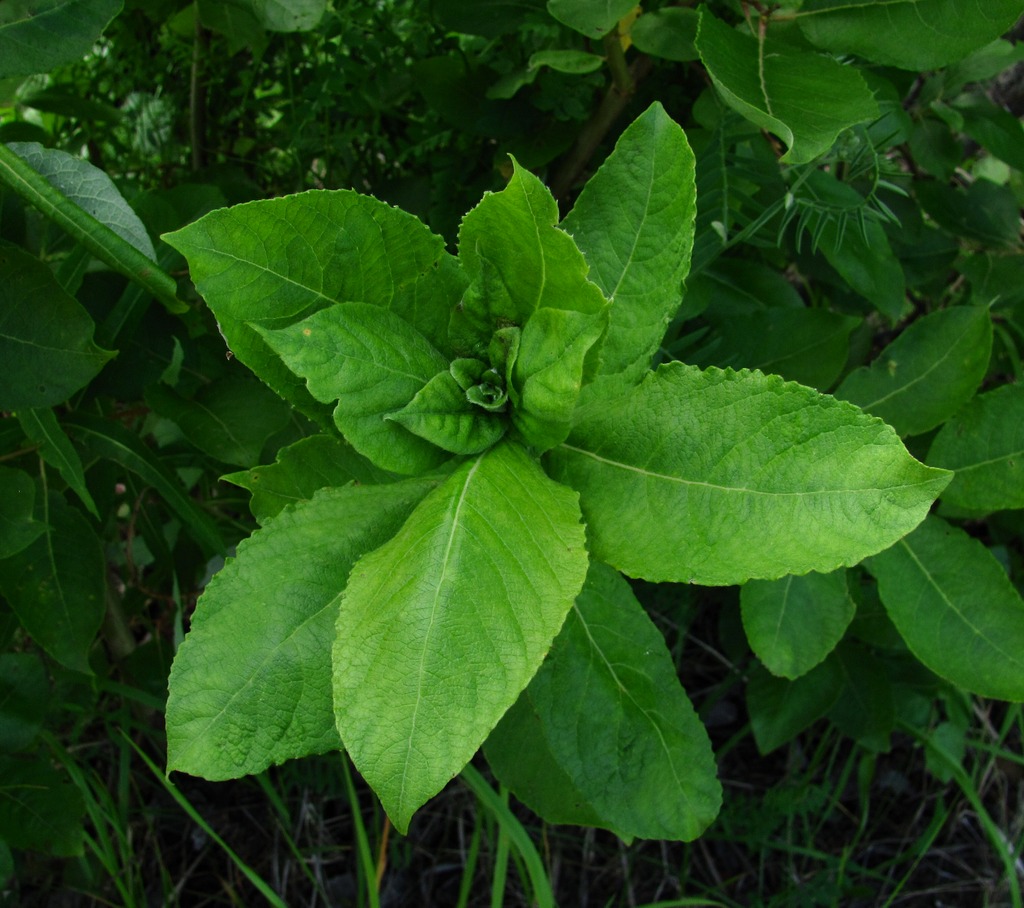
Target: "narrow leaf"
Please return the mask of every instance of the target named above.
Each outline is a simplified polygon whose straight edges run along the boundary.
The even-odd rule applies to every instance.
[[[740,594],[741,613],[744,628],[752,649],[762,662],[773,674],[793,679],[803,675],[823,660],[842,638],[856,611],[856,607],[849,594],[845,569],[827,574],[812,573],[769,581],[752,580],[743,585]]]
[[[340,431],[357,450],[382,469],[411,475],[441,464],[447,454],[387,417],[405,406],[435,374],[448,368],[448,361],[427,339],[399,316],[380,307],[361,303],[346,303],[323,309],[289,327],[271,331],[257,326],[257,331],[293,372],[305,379],[311,395],[323,403],[338,401],[333,417]]]
[[[959,687],[982,696],[1019,701],[1024,699],[1024,602],[996,558],[980,542],[936,517],[930,517],[913,533],[867,563],[868,569],[878,581],[880,598],[911,651],[929,669]]]
[[[337,601],[356,558],[384,543],[433,484],[420,479],[381,486],[354,486],[321,490],[311,499],[284,510],[239,546],[236,555],[213,579],[200,600],[189,631],[171,667],[167,708],[168,770],[179,770],[214,780],[241,777],[293,757],[339,749],[340,744],[332,715],[330,650],[338,610]]]
[[[742,34],[704,11],[701,15],[696,45],[708,72],[726,104],[755,124],[776,134],[789,147],[781,161],[794,164],[807,163],[828,152],[840,133],[847,128],[878,116],[878,106],[860,72],[823,55],[810,54],[805,49],[787,45],[762,32],[756,38]]]
[[[709,738],[680,684],[663,636],[654,626],[621,576],[605,565],[595,564],[544,664],[523,695],[521,704],[538,716],[539,748],[552,756],[555,773],[568,777],[588,810],[599,818],[588,823],[610,829],[623,838],[639,837],[690,841],[698,837],[716,816],[722,797]],[[542,792],[541,782],[529,779],[530,763],[514,765],[501,758],[500,750],[520,732],[514,721],[503,728],[504,720],[488,741],[487,758],[503,769],[499,777],[530,807],[547,819],[546,801],[525,800]],[[561,815],[563,798],[555,794],[554,816]]]
[[[835,392],[835,396],[855,404],[889,423],[903,436],[920,434],[935,428],[955,413],[974,393],[985,376],[992,348],[992,325],[987,308],[978,306],[958,306],[934,312],[913,323],[879,354],[869,367],[862,367],[850,373]]]
[[[59,471],[63,479],[81,500],[91,514],[99,520],[100,515],[86,485],[83,466],[77,452],[61,428],[53,411],[48,409],[24,409],[18,410],[17,417],[28,439],[39,446],[40,455],[44,460]]]
[[[942,495],[943,501],[955,506],[976,511],[993,511],[1024,508],[1024,385],[1010,384],[976,397],[943,426],[933,441],[927,460],[930,465],[956,471],[953,480]]]
[[[582,251],[591,269],[589,277],[613,303],[608,335],[600,351],[600,370],[605,373],[624,372],[637,377],[647,368],[664,335],[669,319],[681,303],[683,281],[688,269],[694,233],[695,211],[694,156],[681,129],[656,102],[627,128],[596,174],[589,180],[562,225]]]
[[[759,373],[699,369],[670,362],[632,388],[615,382],[591,384],[569,440],[547,454],[552,476],[579,490],[593,555],[634,577],[722,585],[815,570],[826,573],[880,551],[918,525],[950,475],[924,466],[910,456],[889,426],[849,405],[799,385]]]
[[[473,403],[450,371],[445,370],[434,376],[405,407],[386,418],[397,422],[413,433],[450,452],[463,455],[478,454],[495,444],[506,431],[507,423],[501,416]]]
[[[377,793],[396,827],[404,833],[415,810],[463,768],[536,671],[584,582],[587,559],[576,494],[548,479],[520,446],[503,442],[465,463],[421,503],[393,539],[355,564],[341,604],[334,654],[334,701],[340,737],[358,769]]]
[[[183,529],[202,545],[208,556],[224,552],[224,543],[216,524],[210,516],[200,508],[186,492],[180,481],[137,436],[116,422],[81,413],[77,413],[65,418],[64,425],[97,455],[107,458],[138,476],[157,491],[182,522]]]

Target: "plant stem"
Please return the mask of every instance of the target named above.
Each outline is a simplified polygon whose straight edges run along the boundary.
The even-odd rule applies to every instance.
[[[187,306],[177,299],[175,281],[154,262],[112,230],[66,197],[39,173],[4,144],[0,144],[0,181],[26,200],[112,269],[141,285],[172,313],[180,313],[187,310]]]
[[[632,65],[627,64],[617,26],[603,40],[606,61],[611,75],[611,81],[597,109],[581,130],[572,148],[551,180],[550,187],[553,195],[559,199],[563,198],[576,182],[610,129],[631,100],[637,84],[651,69],[652,63],[648,56],[640,55]]]

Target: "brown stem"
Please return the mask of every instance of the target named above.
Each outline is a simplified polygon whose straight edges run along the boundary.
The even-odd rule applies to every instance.
[[[652,61],[647,55],[641,55],[631,65],[626,62],[617,28],[604,38],[604,49],[612,80],[597,109],[581,130],[573,146],[554,174],[550,182],[551,193],[558,199],[563,199],[575,184],[612,126],[622,113],[633,96],[637,83],[648,74],[652,66]]]

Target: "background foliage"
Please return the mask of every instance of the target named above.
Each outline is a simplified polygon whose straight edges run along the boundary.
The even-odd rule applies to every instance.
[[[1021,638],[1024,273],[1020,229],[1024,153],[1017,1],[919,0],[851,6],[835,2],[660,4],[582,2],[342,2],[48,0],[0,6],[0,285],[2,290],[0,412],[0,875],[9,904],[163,903],[306,902],[325,904],[644,904],[896,904],[913,899],[1019,905],[1024,792],[1020,707],[977,697],[1022,699]],[[214,787],[180,776],[163,779],[166,675],[199,593],[239,539],[298,497],[311,470],[336,483],[344,454],[229,356],[211,313],[190,288],[184,259],[159,237],[225,205],[313,188],[355,188],[415,213],[453,247],[461,215],[512,175],[508,154],[547,182],[565,213],[627,125],[656,99],[684,129],[697,155],[697,231],[685,297],[657,356],[703,366],[760,368],[855,403],[890,423],[922,462],[957,471],[933,516],[903,541],[853,571],[699,590],[686,584],[635,584],[633,589],[661,631],[714,744],[726,800],[718,821],[697,844],[624,844],[605,833],[538,824],[475,764],[399,838],[340,758],[286,764],[249,782]],[[278,453],[302,440],[302,471]],[[981,632],[965,638],[955,619],[966,613]],[[975,641],[955,665],[945,658],[964,638]]]

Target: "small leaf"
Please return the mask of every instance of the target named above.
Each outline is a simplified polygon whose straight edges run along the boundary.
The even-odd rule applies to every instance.
[[[39,452],[44,461],[57,469],[64,480],[80,499],[92,515],[98,519],[100,515],[86,485],[83,467],[77,452],[61,428],[53,411],[48,409],[24,409],[18,410],[17,417],[28,439],[39,446]]]
[[[535,673],[585,580],[587,558],[576,494],[548,479],[520,446],[504,441],[465,463],[420,504],[392,540],[359,561],[353,569],[341,603],[334,653],[334,701],[340,737],[359,771],[376,792],[395,827],[404,833],[414,812],[462,769]]]
[[[807,673],[791,681],[774,675],[762,666],[756,667],[749,675],[746,691],[746,703],[751,722],[751,727],[758,750],[763,756],[787,743],[827,713],[835,703],[843,687],[843,676],[836,660],[827,659]]]
[[[635,21],[629,33],[635,46],[639,51],[653,56],[680,62],[685,62],[700,59],[695,44],[700,15],[695,9],[676,7],[666,7],[659,10],[646,11]]]
[[[411,475],[437,466],[446,459],[446,453],[387,417],[408,404],[436,373],[449,367],[446,359],[426,338],[396,314],[378,306],[359,303],[345,303],[323,309],[289,327],[272,331],[256,326],[258,332],[294,373],[303,377],[313,397],[324,403],[339,401],[333,414],[336,425],[353,447],[382,469]]]
[[[528,63],[528,68],[532,70],[547,66],[557,71],[572,74],[584,74],[596,71],[604,65],[604,59],[600,56],[588,52],[575,50],[542,50],[532,54]]]
[[[843,129],[878,117],[878,107],[870,90],[859,72],[830,58],[775,40],[771,32],[761,34],[756,38],[742,34],[703,10],[696,45],[708,72],[726,104],[758,126],[776,134],[789,148],[781,160],[785,163],[798,164],[807,163],[828,152]]]
[[[847,588],[846,571],[840,570],[828,574],[810,573],[800,576],[790,576],[770,581],[751,580],[742,586],[740,600],[743,625],[752,649],[768,670],[777,675],[793,679],[805,674],[824,659],[840,641],[857,610]]]
[[[507,430],[507,422],[501,416],[473,403],[468,396],[474,386],[464,390],[450,371],[443,371],[434,376],[405,407],[388,416],[415,434],[452,453],[463,455],[478,454],[495,444]]]
[[[1009,30],[1021,15],[1020,0],[927,0],[805,0],[797,14],[797,20],[805,36],[813,43],[835,54],[854,54],[872,62],[915,71],[934,70],[959,61],[970,52],[996,39]]]
[[[264,524],[287,505],[310,499],[320,488],[344,486],[354,481],[358,484],[375,484],[392,481],[395,477],[376,468],[345,442],[329,435],[315,435],[303,439],[277,452],[276,463],[226,475],[220,478],[251,491],[250,510],[260,524]]]
[[[528,445],[539,451],[544,451],[565,440],[571,427],[573,411],[583,383],[585,361],[588,353],[605,331],[607,320],[606,310],[593,314],[546,308],[541,308],[532,315],[523,329],[517,355],[512,372],[512,384],[515,406],[512,411],[512,422]]]
[[[7,558],[23,550],[42,534],[46,527],[45,524],[33,518],[35,493],[35,485],[31,477],[23,471],[6,467],[0,467],[0,559]]]
[[[592,39],[601,38],[612,30],[621,19],[631,12],[635,5],[635,0],[563,0],[548,0],[547,9],[553,17],[564,24]]]
[[[238,546],[237,554],[213,579],[199,601],[190,630],[176,656],[171,670],[167,705],[168,771],[179,770],[216,781],[256,773],[291,758],[340,748],[333,717],[330,650],[337,614],[337,602],[354,561],[389,538],[433,484],[420,479],[385,485],[324,489],[312,497],[283,511]]]
[[[689,841],[698,837],[715,818],[722,800],[709,738],[681,685],[663,637],[644,612],[625,581],[608,566],[595,564],[544,664],[522,696],[519,710],[533,712],[538,718],[536,740],[541,751],[551,755],[554,773],[571,779],[575,790],[567,794],[572,800],[583,799],[579,812],[588,824],[610,829],[623,838],[637,837]],[[522,801],[548,820],[576,812],[565,805],[566,793],[544,792],[544,783],[529,776],[530,769],[547,771],[543,765],[512,764],[501,751],[507,746],[515,750],[519,729],[514,716],[507,726],[504,719],[488,741],[486,753],[501,778]]]
[[[556,202],[547,188],[532,174],[514,162],[514,174],[505,190],[488,194],[464,217],[459,234],[460,261],[471,285],[451,321],[452,342],[462,355],[483,358],[496,331],[510,327],[523,327],[536,309],[547,307],[596,315],[608,306],[599,288],[587,280],[588,264],[570,237],[556,226],[559,217]]]
[[[981,543],[936,517],[929,517],[917,530],[866,563],[868,570],[875,576],[883,604],[911,651],[927,668],[961,688],[982,696],[1017,701],[1024,700],[1024,602],[998,561]]]
[[[0,315],[0,360],[4,365],[4,379],[0,395],[0,410],[47,407],[62,403],[73,393],[88,384],[116,353],[99,348],[93,341],[95,325],[85,309],[59,285],[50,269],[38,259],[15,247],[0,244],[0,284],[4,289],[5,303]]]
[[[942,495],[942,500],[952,505],[974,511],[994,511],[1024,508],[1024,385],[1011,384],[977,396],[943,426],[933,441],[927,460],[930,465],[955,471],[954,478]]]
[[[75,671],[90,674],[89,653],[105,613],[106,563],[101,543],[87,520],[80,512],[67,505],[59,495],[53,492],[37,506],[37,518],[46,525],[44,532],[30,545],[9,558],[0,561],[0,589],[25,629],[42,648],[63,665]]]
[[[569,440],[547,454],[551,476],[579,490],[593,555],[630,576],[716,585],[744,582],[750,578],[773,579],[786,573],[829,572],[882,550],[920,523],[950,475],[924,466],[909,455],[891,428],[849,405],[799,385],[757,373],[699,369],[672,362],[649,374],[637,388],[611,382],[589,386]]]
[[[889,423],[903,436],[922,434],[941,424],[971,398],[985,376],[992,348],[992,325],[987,308],[979,306],[956,306],[934,312],[912,323],[867,366],[851,372],[834,393]]]
[[[682,298],[682,283],[688,269],[693,238],[695,211],[694,158],[682,129],[655,102],[623,132],[611,154],[585,186],[562,225],[579,246],[590,267],[589,277],[612,302],[608,334],[600,350],[600,371],[606,373],[624,372],[637,377],[647,369]]]
[[[29,4],[9,3],[0,8],[0,77],[22,76],[48,72],[63,64],[76,62],[92,50],[96,41],[108,25],[122,9],[122,0],[55,0],[39,10],[32,10]]]

